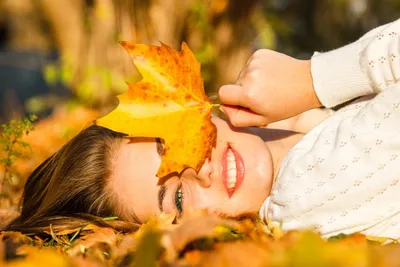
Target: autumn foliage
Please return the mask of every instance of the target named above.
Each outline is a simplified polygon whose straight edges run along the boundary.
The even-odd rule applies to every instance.
[[[128,234],[121,234],[109,228],[101,228],[91,224],[81,228],[68,231],[54,232],[49,227],[49,236],[46,240],[35,237],[28,237],[16,232],[9,232],[1,234],[0,252],[3,258],[0,262],[1,266],[107,266],[224,266],[228,267],[241,266],[251,267],[256,266],[292,267],[313,266],[335,266],[360,267],[399,266],[398,256],[400,252],[400,245],[396,244],[382,246],[379,242],[373,241],[360,234],[336,236],[328,240],[321,239],[317,233],[309,232],[292,231],[284,235],[279,234],[279,228],[272,232],[262,224],[251,220],[237,221],[222,219],[212,216],[199,213],[186,216],[180,225],[172,224],[173,217],[164,215],[145,224],[136,233]],[[78,231],[78,238],[72,239]]]

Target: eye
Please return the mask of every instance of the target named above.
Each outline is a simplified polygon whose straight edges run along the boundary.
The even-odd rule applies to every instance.
[[[182,185],[183,184],[179,183],[176,189],[175,194],[174,200],[176,208],[179,214],[179,216],[182,212],[183,211],[182,206],[183,193],[182,189]]]
[[[157,153],[161,156],[164,155],[164,144],[161,138],[156,138]]]

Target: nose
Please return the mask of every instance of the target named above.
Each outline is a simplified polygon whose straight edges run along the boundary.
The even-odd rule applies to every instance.
[[[213,170],[212,166],[209,160],[210,159],[206,159],[205,163],[204,163],[199,172],[200,173],[196,173],[195,170],[194,170],[190,168],[185,170],[182,174],[182,176],[189,177],[196,179],[201,187],[207,188],[211,186],[211,180],[210,176]]]

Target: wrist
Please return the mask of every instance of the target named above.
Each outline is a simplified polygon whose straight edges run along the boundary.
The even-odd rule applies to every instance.
[[[313,79],[311,71],[311,60],[298,60],[300,65],[300,69],[299,72],[301,76],[301,79],[299,83],[300,88],[297,88],[302,95],[301,97],[303,100],[303,110],[301,111],[305,111],[323,106],[319,99],[314,88],[313,83]]]

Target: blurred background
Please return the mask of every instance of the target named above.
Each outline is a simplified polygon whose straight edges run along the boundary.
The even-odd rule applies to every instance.
[[[67,140],[98,115],[110,110],[110,106],[117,104],[115,96],[127,90],[125,80],[132,81],[140,78],[129,57],[117,41],[123,40],[158,45],[160,41],[178,50],[183,41],[187,43],[202,64],[202,72],[207,93],[212,94],[223,84],[235,81],[241,69],[254,51],[260,48],[274,49],[298,58],[309,58],[314,51],[326,51],[346,44],[355,40],[370,29],[396,19],[400,13],[400,0],[0,0],[0,123],[5,123],[13,118],[17,119],[33,112],[40,117],[36,128],[26,139],[32,148],[34,155],[15,165],[14,178],[11,182],[16,190],[20,188],[25,176],[44,159],[53,153]]]
[[[256,49],[265,48],[274,49],[299,58],[309,58],[314,51],[325,51],[341,46],[355,40],[369,29],[393,20],[400,14],[400,0],[125,0],[0,0],[0,121],[4,122],[14,117],[18,118],[26,112],[33,112],[41,116],[48,115],[55,106],[68,102],[98,109],[115,100],[114,96],[127,90],[124,80],[137,80],[138,75],[128,56],[117,42],[123,40],[158,45],[160,40],[178,50],[183,41],[187,42],[201,63],[207,92],[214,93],[221,84],[234,81],[249,57]]]

